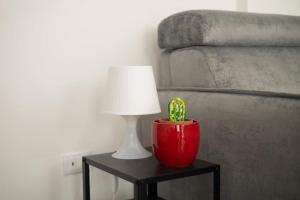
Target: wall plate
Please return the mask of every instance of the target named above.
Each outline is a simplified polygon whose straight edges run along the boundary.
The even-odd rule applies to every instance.
[[[68,175],[77,174],[82,172],[82,157],[88,155],[92,154],[91,153],[90,151],[85,151],[83,152],[77,152],[67,153],[62,156],[63,164],[63,173],[65,176]]]

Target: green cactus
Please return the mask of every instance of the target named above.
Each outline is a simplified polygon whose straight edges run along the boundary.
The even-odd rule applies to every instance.
[[[186,110],[185,103],[182,99],[178,97],[175,97],[171,99],[168,105],[169,116],[169,120],[173,122],[180,122],[185,121],[186,114]]]

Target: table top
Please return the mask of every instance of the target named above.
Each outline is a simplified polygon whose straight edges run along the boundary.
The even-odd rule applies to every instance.
[[[213,172],[219,165],[202,160],[196,159],[191,166],[183,168],[168,168],[161,165],[153,155],[150,157],[142,159],[126,160],[113,158],[111,153],[104,153],[106,154],[101,154],[86,156],[83,157],[83,161],[90,165],[114,175],[124,179],[130,182],[135,183],[141,182],[144,183],[151,183],[163,181],[206,173]]]

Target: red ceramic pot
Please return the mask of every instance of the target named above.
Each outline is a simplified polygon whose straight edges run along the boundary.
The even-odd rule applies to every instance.
[[[152,128],[152,138],[153,146],[152,144],[153,151],[156,157],[160,162],[164,166],[177,168],[184,167],[191,165],[195,159],[197,154],[200,140],[200,132],[199,123],[195,120],[189,120],[185,122],[176,123],[164,120],[154,120]]]

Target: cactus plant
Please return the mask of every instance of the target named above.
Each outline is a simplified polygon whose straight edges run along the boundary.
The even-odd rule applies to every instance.
[[[181,122],[185,121],[186,114],[186,110],[185,103],[182,99],[178,97],[175,97],[170,100],[168,105],[169,117],[169,121],[176,122]]]
[[[186,167],[192,164],[196,157],[199,147],[200,134],[200,130],[199,121],[189,118],[186,119],[186,108],[185,103],[180,97],[175,97],[170,100],[168,104],[169,118],[157,119],[153,121],[152,126],[152,147],[154,154],[161,164],[167,167],[176,168]]]

